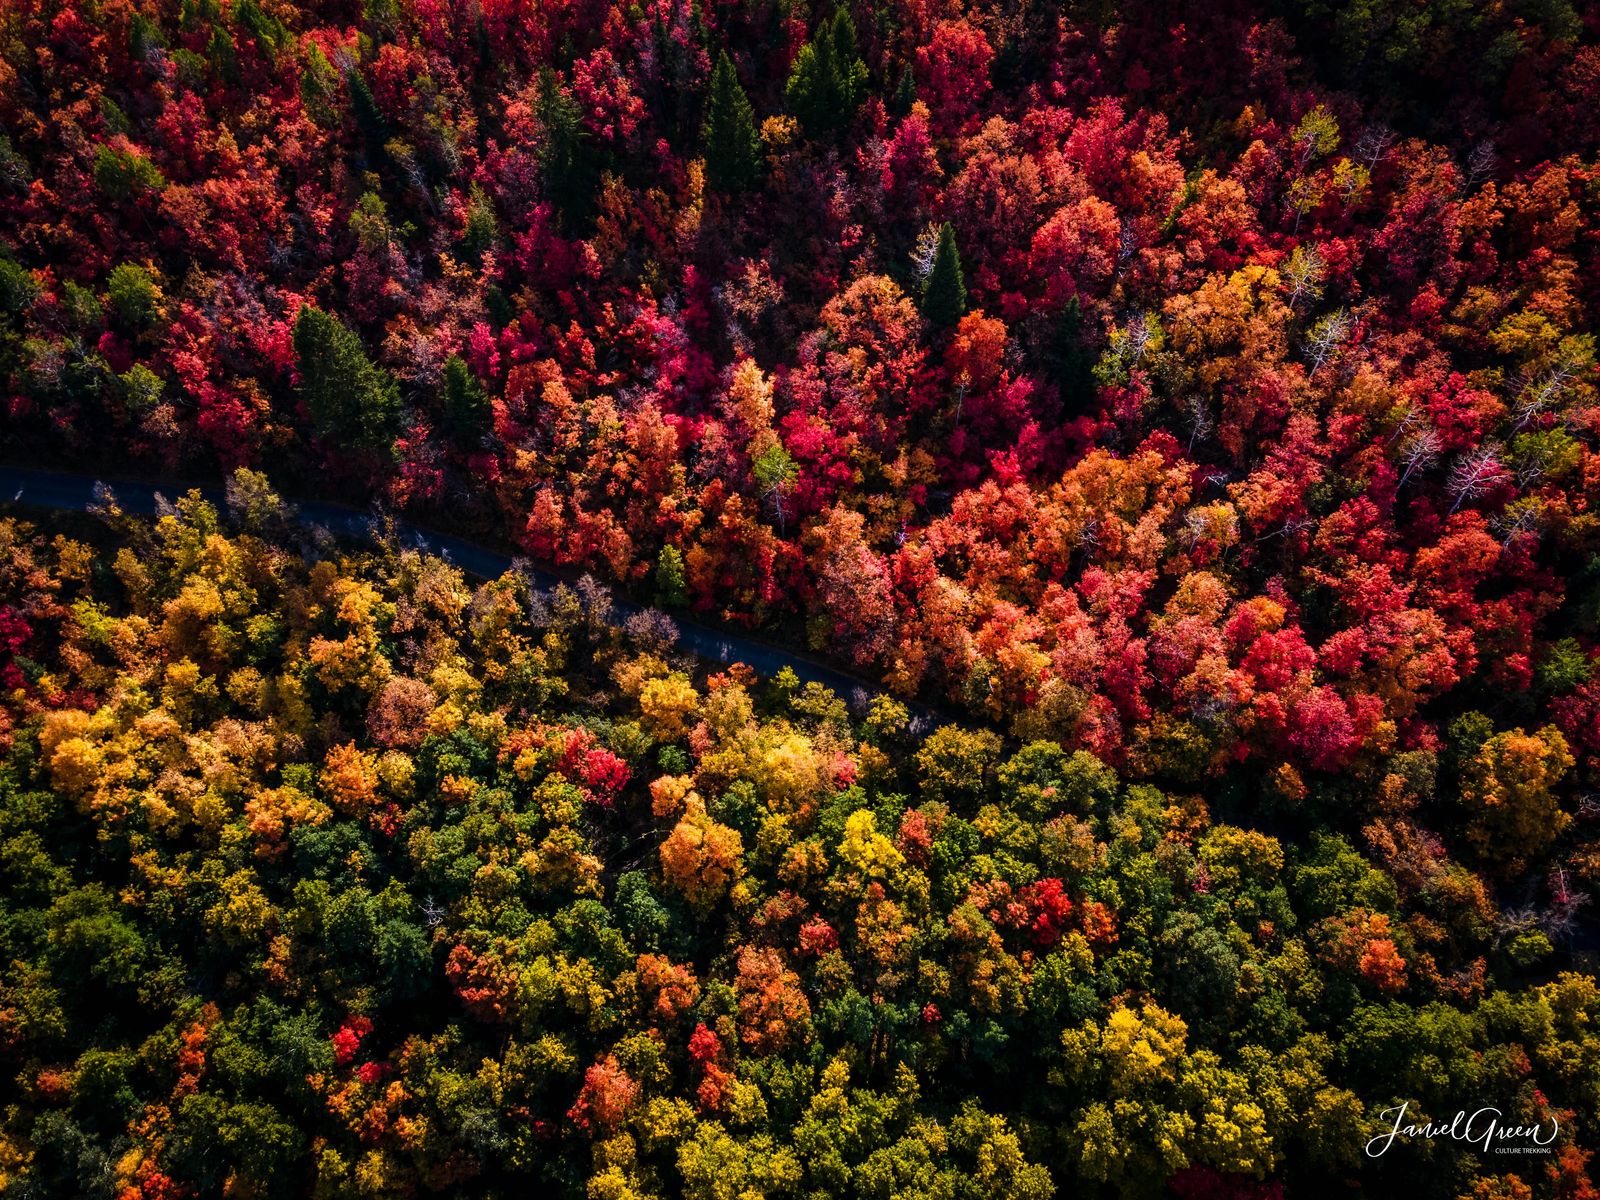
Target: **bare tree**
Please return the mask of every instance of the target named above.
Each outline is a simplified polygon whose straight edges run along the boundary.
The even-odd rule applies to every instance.
[[[1397,139],[1393,129],[1382,123],[1366,128],[1356,141],[1353,147],[1354,156],[1370,170],[1374,169],[1388,154]]]
[[[1438,461],[1442,447],[1441,441],[1436,431],[1431,426],[1415,432],[1402,443],[1400,458],[1405,467],[1396,487],[1403,487],[1417,469],[1429,469]]]
[[[1492,141],[1484,140],[1474,147],[1468,157],[1463,189],[1469,192],[1475,189],[1493,175],[1498,165],[1499,159],[1497,150]]]
[[[1498,456],[1497,449],[1492,446],[1484,446],[1458,459],[1451,472],[1447,485],[1449,491],[1456,499],[1450,511],[1454,513],[1467,501],[1484,495],[1506,477],[1506,470]]]
[[[1341,308],[1319,319],[1313,326],[1306,339],[1305,348],[1311,360],[1313,374],[1337,356],[1342,347],[1355,329],[1355,318],[1347,309]]]
[[[1578,379],[1586,366],[1586,356],[1579,345],[1573,344],[1577,339],[1567,339],[1562,343],[1558,358],[1542,374],[1521,389],[1514,407],[1517,430],[1521,430],[1538,416],[1556,406]]]
[[[1537,533],[1546,509],[1544,502],[1537,497],[1526,497],[1509,505],[1492,520],[1491,526],[1500,536],[1502,550],[1521,535]]]

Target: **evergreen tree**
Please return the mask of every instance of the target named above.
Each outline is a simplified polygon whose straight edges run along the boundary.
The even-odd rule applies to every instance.
[[[166,48],[166,39],[159,26],[140,13],[135,12],[129,21],[129,34],[131,55],[135,61],[144,62],[153,51]]]
[[[582,114],[577,104],[552,70],[547,68],[540,74],[535,111],[544,135],[539,154],[546,191],[569,227],[586,219],[591,207],[598,178],[597,164],[582,124]]]
[[[835,14],[829,30],[832,39],[834,64],[839,76],[841,95],[848,110],[851,115],[866,97],[868,83],[867,68],[859,53],[854,22],[847,7],[841,5]]]
[[[891,110],[894,115],[901,117],[908,116],[911,112],[917,96],[915,80],[910,64],[908,62],[902,69],[891,102]]]
[[[1058,386],[1063,416],[1076,416],[1089,410],[1096,393],[1096,385],[1093,374],[1096,357],[1085,343],[1082,330],[1082,312],[1078,297],[1073,296],[1064,307],[1057,319],[1048,344],[1045,348],[1045,359]]]
[[[386,160],[385,146],[389,138],[388,125],[369,87],[359,71],[352,66],[346,73],[346,80],[355,122],[360,133],[368,164],[374,167],[381,167]]]
[[[922,311],[925,318],[935,329],[948,329],[955,325],[967,310],[967,291],[952,224],[947,222],[942,225],[932,267],[924,286]]]
[[[393,442],[400,414],[400,399],[396,382],[368,359],[357,336],[334,317],[310,305],[301,310],[292,333],[301,376],[299,389],[318,435],[330,440],[370,448],[386,448]]]
[[[458,355],[452,354],[446,361],[443,368],[442,404],[444,423],[450,431],[463,440],[477,440],[489,429],[492,418],[492,407],[488,396],[464,360]]]
[[[289,32],[281,21],[265,12],[254,0],[236,0],[231,12],[233,20],[248,33],[270,65],[276,65],[278,52],[290,41]]]
[[[724,51],[719,57],[713,73],[706,126],[706,178],[711,189],[724,193],[734,193],[752,186],[759,178],[762,166],[761,143],[756,128],[752,106],[740,84],[731,59]]]
[[[218,25],[212,29],[210,37],[206,45],[206,57],[216,77],[225,84],[232,85],[238,82],[237,50],[234,40],[224,27]]]
[[[786,100],[808,136],[815,138],[840,131],[848,126],[866,92],[867,72],[858,52],[854,25],[847,10],[841,7],[831,22],[825,22],[797,56],[786,87]]]

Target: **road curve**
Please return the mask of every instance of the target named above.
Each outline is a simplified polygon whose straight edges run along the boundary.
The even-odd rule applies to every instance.
[[[858,712],[886,690],[854,675],[769,643],[672,615],[679,632],[679,645],[701,658],[722,663],[745,663],[759,674],[771,677],[787,667],[804,683],[815,682],[835,692]],[[159,497],[174,497],[191,489],[189,485],[110,480],[88,473],[72,473],[0,466],[0,501],[38,509],[81,512],[90,510],[103,483],[124,510],[149,515],[157,512]],[[435,532],[397,518],[392,524],[403,544],[443,558],[470,575],[486,579],[500,576],[514,566],[511,556],[461,538]],[[296,522],[352,539],[371,540],[377,532],[378,518],[354,508],[325,502],[293,500]],[[902,700],[913,715],[913,732],[920,734],[932,729],[941,719],[931,708]],[[549,591],[566,580],[521,560],[518,566],[536,587]],[[644,609],[614,595],[614,611],[622,621]],[[224,499],[222,490],[214,485],[194,485],[205,497],[220,506]]]

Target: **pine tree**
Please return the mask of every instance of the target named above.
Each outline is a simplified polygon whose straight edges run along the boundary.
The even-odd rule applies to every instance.
[[[917,97],[915,79],[909,63],[902,68],[891,102],[891,110],[894,115],[904,117],[910,114]]]
[[[825,22],[797,56],[786,87],[786,101],[810,137],[817,138],[847,128],[866,92],[867,71],[857,49],[854,24],[847,10],[841,7],[831,22]]]
[[[357,128],[360,132],[364,151],[369,165],[380,169],[387,161],[385,146],[389,138],[388,125],[368,85],[358,70],[352,66],[345,72],[352,110]]]
[[[1063,415],[1076,416],[1088,411],[1095,397],[1096,387],[1093,372],[1095,356],[1086,344],[1083,335],[1081,306],[1077,295],[1069,299],[1056,321],[1050,341],[1045,351],[1045,358],[1058,385]]]
[[[955,325],[967,310],[967,295],[962,268],[952,225],[948,221],[942,225],[932,267],[924,286],[922,311],[925,318],[935,329],[948,329]]]
[[[755,125],[753,109],[739,82],[731,58],[724,52],[719,55],[712,78],[706,127],[706,179],[713,191],[733,193],[747,189],[759,179],[762,166],[761,143]]]
[[[569,228],[584,221],[591,209],[598,180],[598,165],[582,123],[582,114],[577,103],[563,86],[554,71],[547,68],[540,75],[534,109],[543,133],[543,140],[538,153],[547,191]]]
[[[464,441],[476,440],[488,430],[492,417],[492,408],[489,398],[463,359],[454,353],[444,362],[443,373],[442,404],[444,422],[449,429]]]
[[[859,53],[854,22],[847,7],[841,5],[835,14],[829,30],[832,40],[834,64],[840,81],[840,92],[849,115],[866,99],[868,80],[866,66]]]
[[[357,336],[336,318],[310,305],[302,308],[294,326],[293,340],[300,370],[300,392],[318,435],[333,441],[375,449],[391,446],[400,418],[400,399],[396,382],[368,359]]]

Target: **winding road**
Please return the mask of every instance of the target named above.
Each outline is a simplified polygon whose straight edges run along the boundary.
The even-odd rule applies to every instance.
[[[193,487],[220,507],[224,500],[223,490],[215,485],[164,484],[104,479],[96,475],[0,466],[0,501],[45,510],[86,512],[95,504],[98,488],[104,483],[124,510],[149,515],[158,511],[158,497],[180,495]],[[704,659],[722,663],[742,662],[766,677],[788,668],[804,683],[815,682],[835,692],[858,712],[886,690],[868,681],[798,653],[762,641],[673,615],[681,647]],[[398,518],[393,525],[404,545],[445,559],[471,576],[494,579],[514,567],[512,556],[458,537],[435,532]],[[357,540],[373,540],[379,524],[378,518],[352,507],[324,502],[291,500],[297,523]],[[938,724],[941,717],[929,707],[901,700],[912,713],[912,732],[923,735]],[[519,560],[519,567],[536,587],[549,591],[568,580]],[[642,611],[643,607],[613,596],[614,613],[620,621]]]

